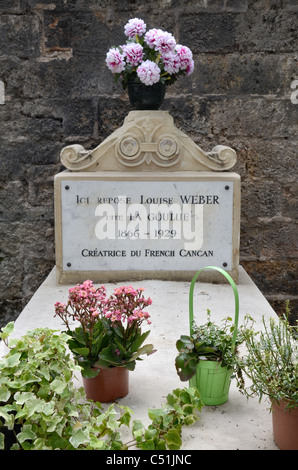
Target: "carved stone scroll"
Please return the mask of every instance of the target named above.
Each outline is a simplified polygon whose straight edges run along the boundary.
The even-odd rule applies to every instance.
[[[179,170],[202,171],[223,171],[231,169],[236,164],[236,152],[231,148],[220,145],[215,146],[210,152],[205,152],[188,136],[176,127],[170,114],[165,111],[131,111],[125,119],[123,125],[114,132],[98,146],[91,151],[87,151],[80,145],[71,145],[64,148],[61,153],[61,162],[68,169],[72,171],[131,171],[138,170],[153,171],[166,169],[175,171]]]

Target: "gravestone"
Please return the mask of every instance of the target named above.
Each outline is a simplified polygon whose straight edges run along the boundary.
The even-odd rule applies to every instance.
[[[176,127],[170,114],[165,111],[131,111],[122,125],[94,150],[87,151],[80,145],[66,146],[61,153],[61,161],[67,169],[55,176],[55,207],[56,263],[59,283],[80,282],[88,278],[96,282],[145,279],[189,280],[198,269],[210,265],[223,267],[237,283],[239,259],[240,204],[240,176],[230,171],[236,161],[236,152],[227,146],[216,146],[209,152],[205,152],[190,138]],[[217,272],[205,271],[202,277],[209,281],[222,281]]]

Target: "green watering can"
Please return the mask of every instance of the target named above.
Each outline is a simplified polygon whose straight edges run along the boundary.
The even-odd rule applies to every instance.
[[[231,377],[233,371],[215,361],[200,360],[197,366],[197,371],[195,376],[190,381],[190,385],[195,387],[199,390],[202,400],[205,405],[219,405],[224,403],[228,400]],[[226,271],[218,267],[209,266],[198,270],[192,278],[189,294],[189,312],[190,334],[191,336],[193,333],[193,294],[196,281],[199,275],[203,270],[212,269],[217,271],[224,275],[230,284],[233,290],[235,301],[235,315],[234,319],[235,327],[232,339],[232,350],[235,350],[239,315],[239,297],[237,288],[235,282]]]

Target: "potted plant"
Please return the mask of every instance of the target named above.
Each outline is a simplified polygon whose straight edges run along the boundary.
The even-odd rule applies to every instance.
[[[150,298],[145,299],[142,288],[135,289],[129,285],[115,288],[113,294],[108,297],[104,286],[95,288],[91,280],[87,280],[81,284],[69,289],[69,296],[67,304],[56,302],[55,307],[55,314],[61,318],[66,328],[66,332],[69,338],[68,345],[73,354],[75,359],[82,369],[82,376],[87,398],[102,402],[108,402],[127,395],[129,387],[129,371],[135,370],[136,360],[141,360],[140,356],[145,354],[149,355],[154,352],[152,344],[143,345],[151,330],[142,332],[141,326],[145,322],[150,323],[150,315],[144,309],[152,303]]]
[[[146,427],[138,418],[131,423],[133,412],[129,407],[113,403],[104,410],[100,404],[86,401],[83,388],[75,388],[75,374],[80,368],[69,354],[67,334],[41,327],[28,332],[22,337],[8,340],[15,327],[13,321],[0,331],[0,339],[8,346],[9,351],[0,361],[0,450],[126,450],[132,446],[142,449],[164,449],[175,450],[181,447],[182,427],[194,424],[203,405],[197,391],[193,389],[177,389],[167,395],[166,405],[159,409],[149,409],[148,413],[151,423]],[[131,439],[127,434],[128,429],[132,434]]]
[[[250,385],[244,388],[247,396],[258,396],[260,400],[265,396],[269,397],[271,404],[273,431],[274,440],[281,450],[298,450],[298,325],[291,326],[288,319],[289,305],[287,301],[286,312],[281,318],[276,319],[270,318],[269,323],[266,323],[263,316],[263,331],[259,332],[257,337],[249,336],[246,339],[247,354],[244,359],[243,366],[245,372],[251,381]]]
[[[129,97],[132,105],[136,109],[141,109],[154,110],[159,108],[165,95],[165,87],[175,82],[179,76],[190,75],[194,69],[194,63],[191,50],[188,47],[178,44],[172,34],[162,30],[153,28],[146,31],[147,26],[142,19],[135,18],[129,20],[124,29],[125,34],[128,38],[125,44],[118,47],[113,47],[108,50],[106,57],[106,62],[107,66],[114,76],[116,81],[121,80],[124,89],[128,88]]]
[[[74,404],[76,394],[72,379],[73,375],[79,368],[69,356],[67,345],[67,336],[46,328],[30,331],[21,338],[8,340],[14,329],[14,323],[10,322],[0,333],[0,338],[9,348],[9,352],[0,360],[0,449],[31,449],[29,442],[35,441],[36,449],[44,448],[47,439],[47,449],[59,439],[64,440],[61,436],[70,423],[70,417],[78,416]]]
[[[238,353],[239,346],[244,342],[244,332],[247,336],[252,333],[252,329],[248,325],[249,317],[246,317],[246,323],[238,328],[239,306],[239,300],[237,288],[231,276],[225,271],[220,268],[209,266],[198,271],[193,277],[190,288],[189,301],[190,334],[181,336],[176,345],[179,352],[175,360],[176,369],[179,376],[182,381],[189,380],[191,385],[197,387],[205,405],[219,405],[224,403],[228,400],[231,378],[235,376],[240,390],[243,386],[243,380]],[[193,294],[195,283],[200,273],[205,269],[215,269],[224,275],[229,282],[233,289],[235,300],[235,316],[234,320],[230,317],[225,318],[222,325],[217,325],[211,321],[210,310],[207,310],[207,323],[202,325],[197,325],[193,320]]]

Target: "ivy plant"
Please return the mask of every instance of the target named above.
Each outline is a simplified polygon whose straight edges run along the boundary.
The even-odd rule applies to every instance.
[[[84,389],[75,387],[75,372],[82,370],[69,355],[67,345],[68,337],[65,333],[43,328],[27,332],[21,339],[8,339],[14,328],[13,321],[1,330],[0,337],[10,349],[0,362],[0,449],[7,448],[7,431],[13,435],[14,442],[8,446],[12,450],[20,449],[29,450],[125,450],[132,446],[141,449],[179,449],[182,443],[181,436],[182,427],[192,425],[198,418],[203,404],[196,389],[177,389],[168,395],[166,403],[161,409],[148,409],[148,415],[152,423],[146,428],[139,419],[132,421],[132,410],[128,407],[113,403],[105,409],[98,403],[89,402],[85,398]],[[123,430],[129,428],[132,438],[127,442],[123,441]]]

